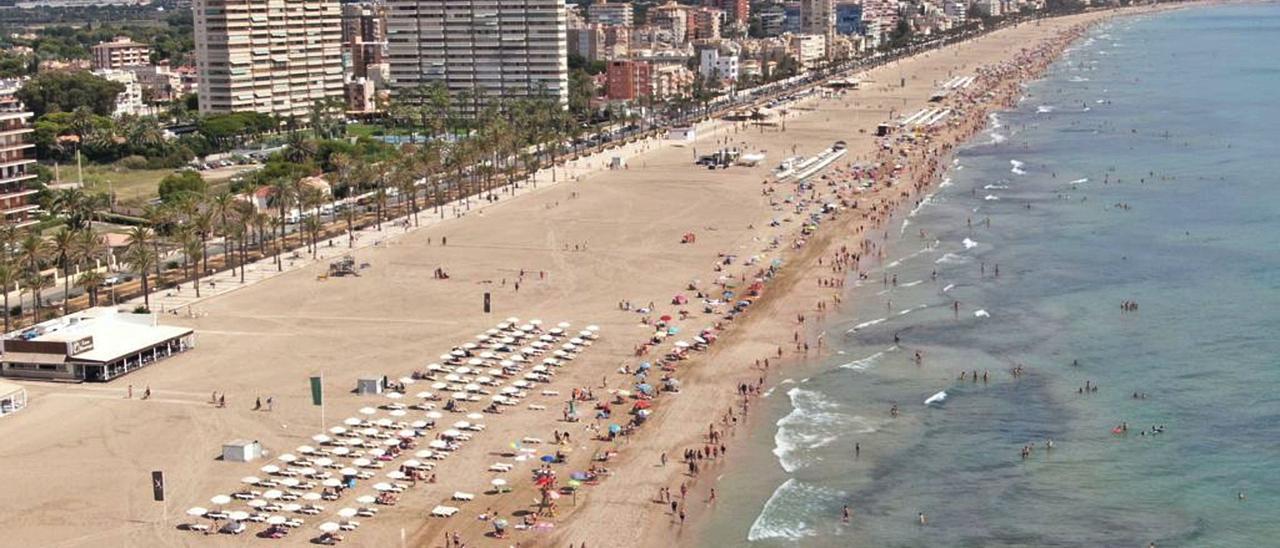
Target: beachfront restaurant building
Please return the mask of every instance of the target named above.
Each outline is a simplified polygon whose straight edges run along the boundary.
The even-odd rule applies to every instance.
[[[188,328],[159,325],[155,314],[134,314],[107,307],[98,307],[47,321],[27,329],[6,335],[0,352],[0,376],[54,380],[104,382],[195,347],[195,332]]]

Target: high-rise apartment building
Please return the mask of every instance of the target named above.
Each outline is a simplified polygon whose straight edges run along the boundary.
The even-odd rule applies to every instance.
[[[493,100],[538,97],[549,97],[566,104],[568,95],[567,13],[564,0],[388,0],[388,46],[391,77],[394,88],[403,89],[439,82],[455,97],[466,92],[477,101],[471,105],[458,105],[462,110],[469,111]]]
[[[827,55],[830,56],[830,46],[834,40],[836,19],[835,0],[801,0],[800,5],[801,20],[800,29],[802,33],[820,35],[825,37],[827,48]]]
[[[127,67],[146,65],[150,64],[150,48],[146,44],[138,43],[127,37],[121,35],[109,42],[102,42],[91,47],[94,69],[119,69]]]
[[[601,0],[596,3],[591,5],[588,10],[589,22],[602,25],[615,25],[629,27],[633,26],[634,22],[634,13],[633,6],[629,3],[611,3]]]
[[[28,187],[28,183],[36,178],[34,171],[35,158],[32,137],[34,130],[31,124],[32,113],[26,111],[15,95],[17,86],[0,89],[0,212],[3,216],[0,222],[7,225],[25,226],[33,224],[38,221],[30,216],[30,212],[38,207],[33,201],[37,191]]]
[[[371,2],[351,3],[342,5],[342,38],[344,61],[349,79],[368,78],[371,66],[385,62],[386,40],[386,13],[385,6]]]
[[[701,3],[706,7],[722,10],[725,17],[725,24],[729,26],[748,24],[750,17],[750,4],[748,0],[705,0]]]
[[[282,116],[306,116],[318,100],[343,97],[341,12],[338,0],[195,0],[193,4],[200,112],[207,113],[253,111]]]

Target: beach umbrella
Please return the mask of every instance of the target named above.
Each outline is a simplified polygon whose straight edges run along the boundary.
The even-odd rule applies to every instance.
[[[552,342],[556,339],[553,336],[549,335],[543,335],[539,337],[539,340],[545,342]]]
[[[417,380],[409,376],[405,376],[398,379],[401,384],[410,385],[415,383]]]
[[[320,444],[324,444],[329,442],[333,439],[331,437],[324,434],[316,434],[311,437],[312,441]]]
[[[308,492],[301,496],[302,500],[309,501],[315,501],[319,500],[323,497],[320,493],[312,492]],[[324,486],[329,487],[336,487],[342,483],[336,480],[325,480]],[[334,483],[331,486],[329,483],[331,481]]]
[[[441,435],[448,438],[455,438],[463,434],[458,430],[454,429],[444,430]]]
[[[445,380],[449,382],[461,382],[461,375],[456,373],[451,373],[445,376]]]
[[[285,478],[280,480],[280,484],[286,487],[294,487],[298,486],[301,482],[298,478]]]
[[[302,505],[297,503],[287,503],[281,506],[282,511],[291,512],[297,512],[302,509]]]
[[[474,383],[469,384],[465,385],[464,389],[469,392],[479,392],[481,389],[481,385]]]
[[[275,474],[280,471],[280,467],[276,465],[272,464],[261,466],[260,471],[269,474]]]
[[[350,454],[351,450],[346,447],[339,447],[330,451],[335,455],[340,456],[344,456]]]
[[[648,394],[652,392],[653,389],[651,385],[646,383],[641,383],[636,386],[637,391]]]
[[[395,423],[391,419],[383,417],[374,422],[377,426],[382,427],[387,427],[392,425]]]
[[[325,533],[332,533],[336,532],[340,529],[340,525],[335,522],[324,522],[319,525],[318,528],[321,531]]]
[[[354,517],[358,512],[357,508],[346,507],[341,509],[336,513],[341,517],[348,518]]]
[[[372,488],[379,491],[389,491],[393,489],[390,483],[382,482],[373,485]]]
[[[609,432],[613,434],[616,434],[621,432],[622,427],[616,424],[611,424],[609,427]]]
[[[260,499],[253,499],[246,503],[249,507],[254,508],[260,508],[267,505],[267,501]]]
[[[436,382],[431,385],[432,390],[445,390],[448,386],[448,382]]]
[[[530,326],[531,325],[538,326],[543,324],[543,321],[539,319],[533,319],[529,321]]]
[[[263,493],[262,496],[265,499],[272,500],[277,499],[283,496],[283,492],[274,488]]]
[[[462,344],[462,348],[468,350],[472,350],[478,348],[478,345],[475,343],[469,342]]]
[[[344,476],[356,476],[359,472],[355,468],[347,467],[339,469],[339,473]]]
[[[347,428],[340,426],[335,426],[328,429],[329,433],[336,435],[341,435],[347,432]]]
[[[368,451],[368,454],[376,457],[380,457],[386,454],[385,449],[378,447],[380,448],[375,448]]]
[[[507,480],[500,478],[496,478],[491,480],[491,484],[497,487],[501,487],[507,484]]]
[[[596,325],[589,325],[585,328],[587,331],[596,332],[597,332],[601,329]]]
[[[421,391],[414,396],[421,399],[429,399],[434,396],[433,392],[427,391]]]
[[[691,345],[687,342],[682,340],[681,341],[677,341],[674,345],[675,347],[684,349],[689,347]]]
[[[540,373],[545,372],[548,370],[547,366],[545,365],[539,365],[531,368],[531,371]]]
[[[341,481],[335,478],[328,478],[321,482],[322,486],[329,487],[338,487],[342,485]]]
[[[558,350],[553,351],[554,356],[565,359],[569,359],[570,357],[569,353],[564,350]],[[543,363],[557,363],[553,358],[543,359]]]
[[[315,465],[322,467],[328,467],[332,465],[334,461],[330,458],[326,457],[322,457],[315,460]]]
[[[487,336],[488,335],[491,336],[500,334],[500,330],[495,328],[491,328],[485,332]]]
[[[466,399],[468,396],[466,392],[464,391],[455,391],[457,392],[453,392],[452,397],[455,399]]]
[[[584,340],[580,338],[574,338],[570,339],[569,343],[576,345],[581,345],[586,344]]]
[[[429,450],[420,450],[416,452],[415,451],[414,456],[418,458],[431,458],[434,453]]]
[[[351,446],[359,446],[363,444],[364,440],[358,437],[351,437],[346,443]]]
[[[288,519],[282,516],[274,515],[267,518],[266,523],[270,525],[283,525]]]
[[[515,343],[516,342],[516,338],[515,337],[507,336],[508,337],[504,337],[499,341],[506,345],[510,345]]]
[[[315,452],[315,448],[311,446],[307,445],[301,445],[296,448],[297,452],[304,454],[309,454]]]
[[[406,430],[401,430],[397,432],[397,435],[402,438],[408,438],[416,436],[416,432],[412,430],[404,429]]]
[[[488,376],[479,376],[475,378],[475,382],[481,384],[486,384],[491,382],[494,380]]]
[[[248,513],[244,511],[233,511],[228,514],[228,519],[235,521],[242,521],[246,520],[250,517]]]
[[[255,476],[246,476],[241,478],[241,483],[248,484],[255,484],[262,480]]]
[[[289,463],[297,460],[297,457],[292,454],[287,453],[281,454],[278,458],[283,462]]]
[[[418,420],[411,423],[410,424],[411,427],[417,429],[423,429],[429,426],[430,423],[424,420]]]
[[[377,413],[376,409],[372,407],[364,407],[359,409],[359,413],[366,415],[372,415]]]
[[[389,479],[398,480],[404,480],[407,476],[403,473],[397,470],[394,470],[387,473],[386,475]]]
[[[389,415],[396,417],[402,417],[407,415],[407,411],[402,409],[396,409],[389,412]]]
[[[501,389],[500,388],[500,392],[504,394],[514,394],[520,391],[519,389],[513,386],[508,386]]]
[[[376,497],[369,495],[362,495],[355,499],[356,502],[362,504],[372,504],[376,502]]]
[[[385,394],[385,396],[390,399],[398,399],[402,398],[405,394],[398,392],[389,392]]]
[[[499,365],[504,368],[513,367],[515,366],[515,362],[509,359],[507,360],[503,360],[499,362]],[[490,370],[490,374],[495,374],[493,375],[499,374],[494,370]]]
[[[394,438],[386,438],[388,439],[381,440],[381,444],[385,446],[392,446],[397,445],[401,442]]]
[[[372,427],[367,427],[358,431],[359,434],[366,436],[372,436],[376,435],[380,432],[379,429]]]
[[[444,370],[444,368],[438,363],[432,363],[427,366],[428,371],[437,371]]]
[[[572,325],[568,322],[559,322],[557,325],[558,328],[566,329],[570,327]]]
[[[552,463],[555,461],[555,457],[552,455],[544,455],[539,459],[543,462],[548,463]]]
[[[434,449],[447,449],[448,445],[445,441],[441,440],[433,440],[427,445]]]
[[[456,358],[465,357],[466,355],[465,351],[461,350],[452,350],[447,358],[442,356],[443,359],[449,359]]]
[[[490,397],[491,400],[497,402],[504,403],[509,400],[506,396],[499,394],[495,394]]]
[[[503,321],[509,324],[519,323],[519,319],[516,317],[508,317]]]
[[[576,471],[570,474],[571,480],[578,481],[584,481],[588,480],[590,476],[585,472],[580,471]]]
[[[480,354],[480,358],[487,359],[496,359],[497,355],[491,351],[485,351]]]
[[[401,464],[403,466],[413,468],[421,467],[422,463],[415,459],[410,459]]]
[[[355,426],[361,424],[363,420],[355,417],[348,417],[342,422],[348,426]]]
[[[428,411],[425,416],[431,419],[439,419],[444,417],[443,413],[439,411]]]
[[[202,507],[192,507],[186,511],[186,515],[198,517],[203,516],[208,513],[208,510]]]
[[[231,502],[231,497],[227,495],[216,495],[210,498],[212,504],[219,506],[227,504]]]
[[[372,465],[372,460],[365,458],[357,458],[352,461],[352,465],[359,467],[366,467]]]

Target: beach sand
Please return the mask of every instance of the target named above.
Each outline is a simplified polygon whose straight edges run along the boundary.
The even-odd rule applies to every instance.
[[[837,140],[847,140],[850,152],[839,164],[871,159],[878,147],[871,135],[877,124],[923,107],[937,84],[1002,59],[1072,26],[1108,15],[1097,13],[1029,23],[868,72],[862,89],[840,97],[811,99],[789,109],[784,130],[708,125],[696,143],[648,142],[625,169],[589,174],[400,237],[388,245],[355,253],[357,261],[371,263],[359,278],[315,279],[328,266],[321,263],[198,304],[198,318],[174,317],[166,321],[196,328],[198,348],[104,385],[29,383],[29,408],[0,422],[0,463],[8,472],[0,513],[7,544],[48,546],[306,544],[343,500],[281,541],[253,538],[262,525],[239,537],[201,535],[177,529],[188,506],[210,506],[209,497],[238,490],[237,480],[264,465],[217,461],[222,443],[236,439],[257,439],[276,454],[287,452],[361,408],[384,400],[352,394],[357,378],[370,375],[401,377],[508,317],[601,326],[602,339],[542,388],[568,395],[573,387],[589,387],[599,395],[630,384],[617,368],[638,363],[633,349],[652,332],[637,313],[619,310],[621,300],[675,315],[671,299],[693,280],[711,283],[720,253],[782,257],[787,264],[760,301],[709,350],[679,365],[682,393],[661,396],[647,425],[615,444],[590,440],[584,425],[559,422],[564,398],[538,395],[485,421],[489,428],[436,468],[438,484],[420,484],[346,537],[346,546],[443,545],[443,532],[456,531],[472,546],[545,546],[587,542],[592,546],[646,546],[680,542],[681,532],[653,499],[658,489],[683,482],[679,452],[702,443],[708,426],[735,403],[734,387],[763,375],[751,363],[783,347],[787,361],[806,357],[790,346],[800,313],[817,318],[813,304],[832,295],[815,280],[832,274],[815,261],[843,245],[859,246],[861,217],[851,213],[828,225],[799,250],[767,251],[770,239],[792,243],[800,222],[768,227],[771,218],[796,215],[775,211],[760,190],[773,165],[791,154],[813,155]],[[484,471],[523,436],[551,439],[553,430],[569,430],[575,438],[566,471],[585,469],[596,450],[618,447],[609,478],[561,501],[555,527],[498,540],[483,536],[491,527],[476,517],[490,507],[514,522],[538,496],[528,480],[528,463],[505,476],[515,489],[507,495],[484,495],[494,474]],[[709,171],[693,166],[694,153],[712,152],[722,138],[769,154],[761,167]],[[425,517],[456,490],[479,494],[448,520]],[[326,425],[310,401],[307,376],[324,374]],[[900,196],[902,186],[859,197],[867,202],[916,200],[918,188]],[[169,503],[152,502],[149,472],[165,470]],[[717,319],[689,305],[692,316],[679,324],[689,336]],[[154,390],[150,401],[124,398],[128,385]],[[258,396],[275,398],[272,412],[250,410]],[[227,394],[228,409],[217,409],[208,402],[213,391]],[[953,133],[972,132],[985,118],[976,114]],[[491,291],[494,311],[481,313],[483,293]],[[448,270],[450,280],[431,279],[435,268]],[[726,273],[755,272],[738,261]],[[696,244],[680,244],[685,232],[697,234]],[[662,451],[671,457],[667,467],[657,466]],[[513,287],[521,270],[527,272],[518,292]],[[907,172],[923,179],[925,165]]]

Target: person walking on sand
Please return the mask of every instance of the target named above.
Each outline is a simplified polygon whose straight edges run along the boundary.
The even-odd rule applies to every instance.
[[[261,397],[259,397],[255,399],[255,405],[253,409],[253,410],[257,411],[262,409],[262,404]]]
[[[151,389],[149,385],[145,388],[143,399],[149,399],[151,395]]]
[[[133,386],[131,383],[127,388],[127,394],[126,398],[128,399],[132,399],[133,395]]]
[[[268,412],[273,411],[273,398],[272,396],[268,396],[266,400],[267,410]]]

